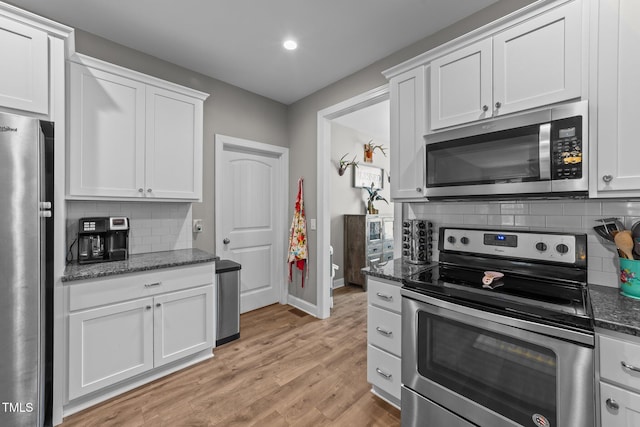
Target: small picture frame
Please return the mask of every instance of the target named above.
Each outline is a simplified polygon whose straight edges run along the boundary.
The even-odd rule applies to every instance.
[[[374,189],[382,189],[384,181],[383,179],[384,175],[384,170],[381,168],[366,166],[361,164],[356,167],[354,164],[353,175],[353,188],[370,188],[372,183],[374,184]]]

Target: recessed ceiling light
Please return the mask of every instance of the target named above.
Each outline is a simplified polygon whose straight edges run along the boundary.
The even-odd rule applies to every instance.
[[[297,42],[293,40],[289,39],[287,40],[285,40],[283,44],[283,47],[288,50],[295,50],[297,47]]]

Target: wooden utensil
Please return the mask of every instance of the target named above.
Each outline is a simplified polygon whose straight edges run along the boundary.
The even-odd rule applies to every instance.
[[[634,241],[634,245],[633,254],[635,255],[636,259],[640,259],[640,221],[638,221],[633,224],[631,228],[632,236]]]
[[[632,253],[634,246],[634,241],[630,230],[623,230],[614,235],[614,241],[617,247],[627,259],[634,259]]]

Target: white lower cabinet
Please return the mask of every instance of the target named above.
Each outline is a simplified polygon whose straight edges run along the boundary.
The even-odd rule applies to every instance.
[[[367,323],[368,335],[367,362],[367,378],[372,387],[372,392],[400,409],[401,403],[401,305],[400,291],[401,283],[367,276],[368,302],[368,319]]]
[[[69,316],[69,398],[73,399],[108,386],[146,371],[153,367],[153,322],[152,299],[143,299],[74,313]]]
[[[68,400],[72,401],[92,393],[99,396],[101,390],[109,389],[110,394],[127,380],[147,374],[156,374],[165,366],[180,365],[180,360],[200,353],[204,357],[210,357],[215,340],[214,333],[214,271],[213,264],[188,268],[184,267],[169,269],[164,274],[161,269],[151,273],[132,274],[69,284],[68,343]]]
[[[599,386],[599,395],[600,427],[635,427],[640,426],[640,339],[627,335],[606,333],[608,334],[598,334],[599,372],[600,377]]]

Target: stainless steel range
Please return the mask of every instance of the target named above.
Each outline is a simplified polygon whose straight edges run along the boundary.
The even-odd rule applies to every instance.
[[[406,278],[402,292],[402,426],[467,427],[473,426],[490,427],[515,426],[546,427],[591,427],[595,425],[593,360],[594,334],[587,289],[586,234],[524,232],[453,228],[441,228],[439,236],[439,266]]]

